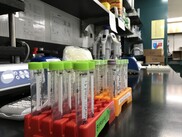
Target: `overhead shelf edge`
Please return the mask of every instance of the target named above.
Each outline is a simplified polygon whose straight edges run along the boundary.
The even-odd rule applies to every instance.
[[[97,17],[104,16],[108,16],[109,12],[98,0],[75,0],[77,1],[69,0],[62,1],[54,0],[40,0],[48,4],[65,12],[78,18],[82,20]]]
[[[11,13],[19,12],[20,11],[24,11],[25,7],[25,3],[23,1],[19,0],[0,0],[0,15]]]

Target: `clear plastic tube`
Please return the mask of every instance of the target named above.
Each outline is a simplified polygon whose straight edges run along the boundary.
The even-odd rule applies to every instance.
[[[126,89],[128,86],[128,61],[129,60],[125,59],[123,61],[123,71],[124,79],[124,83],[123,86],[124,84],[123,88]]]
[[[124,68],[124,60],[121,60],[120,70],[121,80],[121,90],[122,92],[125,88],[125,85],[124,87],[125,83],[125,79]]]
[[[108,81],[110,97],[113,98],[113,96],[116,97],[117,95],[116,80],[117,71],[116,70],[116,60],[108,60]]]
[[[100,88],[101,90],[100,85],[101,85],[100,80],[100,60],[94,60],[95,62],[95,74],[94,81],[95,85],[94,83],[95,87],[95,95],[99,95],[100,93]]]
[[[117,72],[116,77],[116,89],[117,87],[116,91],[117,89],[117,93],[119,96],[121,89],[121,78],[120,65],[120,63],[121,65],[120,60],[116,60],[116,74]]]
[[[89,117],[93,117],[94,115],[94,95],[95,97],[94,92],[94,83],[95,69],[95,62],[91,61],[89,63],[89,87],[88,102],[88,115]]]
[[[73,104],[72,101],[74,95],[73,92],[74,88],[73,90],[73,67],[72,62],[68,61],[64,61],[64,67],[65,71],[64,76],[64,84],[63,99],[63,110],[64,110],[63,114],[65,114],[70,113],[73,108],[72,105]]]
[[[43,92],[43,67],[42,63],[36,62],[32,62],[28,64],[30,72],[31,82],[30,88],[31,92],[31,111],[32,115],[37,115],[41,113],[42,105],[42,98],[41,96]]]
[[[88,100],[89,84],[89,71],[88,73],[89,68],[89,64],[90,63],[82,61],[84,62],[75,62],[74,64],[74,68],[76,79],[75,78],[76,101],[76,122],[78,126],[87,122],[88,114]]]
[[[125,81],[126,79],[125,84],[125,88],[129,87],[128,86],[128,65],[129,61],[126,59],[125,68],[125,74],[126,76]]]
[[[108,69],[107,64],[107,60],[104,60],[104,70],[103,68],[104,76],[104,91],[108,92],[106,91],[108,91],[107,78]]]
[[[50,102],[51,98],[50,94],[51,86],[51,80],[49,68],[49,62],[42,62],[44,70],[43,81],[44,81],[43,84],[43,94],[41,95],[42,97],[43,102],[41,103],[43,103],[42,107],[42,111],[44,111],[50,109],[51,105],[51,100]]]
[[[104,74],[104,60],[100,60],[100,64],[99,68],[100,74],[100,92],[102,93],[104,90],[105,89],[104,84],[105,80],[104,82],[105,79],[103,78],[105,77]]]
[[[51,96],[52,112],[52,116],[53,120],[56,120],[62,118],[63,114],[63,80],[64,70],[64,66],[63,62],[51,62],[49,66],[50,71],[51,75]]]

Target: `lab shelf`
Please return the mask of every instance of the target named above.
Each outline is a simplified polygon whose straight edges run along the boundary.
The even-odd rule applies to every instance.
[[[123,5],[125,8],[127,13],[132,12],[132,8],[129,2],[127,1],[129,0],[125,0],[123,1]]]
[[[24,11],[25,7],[25,5],[23,1],[19,0],[0,0],[0,15],[11,13],[17,12],[20,11]]]
[[[140,19],[140,18],[137,13],[133,13],[135,14],[129,14],[128,17],[130,18],[132,26],[133,25],[142,25],[142,23]]]
[[[133,34],[133,32],[125,26],[125,30],[124,30],[120,27],[119,26],[119,20],[122,20],[120,21],[124,23],[125,22],[121,19],[116,18],[116,25],[118,33],[121,37],[131,35]],[[124,24],[123,23],[123,25],[124,25]]]
[[[55,0],[41,0],[44,2],[59,9],[64,11],[68,13],[81,19],[82,20],[90,18],[102,17],[109,16],[109,11],[97,0],[67,0],[63,1]]]
[[[143,43],[143,40],[137,36],[131,36],[133,37],[128,37],[126,38],[134,44],[139,44]]]
[[[118,27],[117,26],[118,34],[121,36],[128,36],[133,34],[133,32],[129,29],[126,27],[125,26],[125,31]]]

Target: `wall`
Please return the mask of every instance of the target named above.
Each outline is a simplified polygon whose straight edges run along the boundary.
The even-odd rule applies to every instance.
[[[170,53],[172,53],[172,51],[181,50],[178,48],[182,47],[182,34],[172,34],[168,35],[169,49]]]
[[[164,19],[166,20],[165,29],[165,34],[164,45],[165,55],[167,55],[167,25],[168,7],[168,2],[162,2],[162,0],[135,0],[135,9],[140,8],[140,14],[141,20],[143,24],[142,28],[141,29],[142,33],[142,37],[144,44],[144,49],[151,49],[151,21],[153,20]]]
[[[181,17],[182,16],[181,13],[182,15],[182,10],[181,6],[182,4],[182,0],[169,0],[168,3],[169,4],[168,11],[169,15],[168,13],[168,18]]]
[[[80,46],[82,42],[82,40],[80,37],[80,20],[77,18],[68,14],[49,5],[39,0],[25,0],[25,13],[21,12],[16,14],[16,37],[20,39],[24,39],[28,40],[44,42],[60,44],[65,45],[69,45]],[[0,16],[0,36],[8,37],[9,36],[8,27],[8,19],[7,15],[2,15],[4,16]]]

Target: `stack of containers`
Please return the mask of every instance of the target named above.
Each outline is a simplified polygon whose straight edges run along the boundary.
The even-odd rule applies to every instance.
[[[111,6],[109,2],[109,0],[98,0],[107,8],[105,9],[110,10],[111,7],[109,6]]]
[[[77,107],[81,105],[82,109],[89,106],[89,111],[82,113],[82,121],[86,121],[84,120],[87,119],[87,116],[92,116],[94,113],[94,109],[93,104],[94,96],[101,93],[105,93],[105,91],[109,91],[109,95],[111,99],[116,96],[124,89],[128,87],[128,80],[127,82],[128,76],[127,72],[128,66],[128,60],[124,59],[125,60],[96,60],[88,62],[89,61],[80,61],[72,63],[68,61],[56,62],[52,62],[50,63],[46,62],[42,63],[38,62],[33,62],[29,63],[29,68],[31,71],[31,75],[32,81],[31,85],[32,105],[32,113],[37,114],[41,112],[46,107],[50,107],[51,103],[52,105],[53,119],[60,119],[63,115],[71,112],[75,107],[73,107],[75,98],[74,91],[76,94],[76,101]],[[75,76],[77,79],[73,80]],[[74,71],[76,72],[74,77]],[[77,110],[81,110],[78,107]],[[75,84],[75,89],[73,88]]]
[[[51,95],[52,112],[52,116],[53,120],[56,120],[62,118],[63,114],[64,114],[63,105],[63,84],[64,68],[64,63],[62,62],[51,62],[49,65],[50,72],[51,76],[51,91],[52,97]]]
[[[109,0],[109,2],[111,5],[111,9],[115,7],[118,9],[118,16],[121,17],[122,17],[123,11],[123,0]]]
[[[31,92],[31,111],[32,115],[37,115],[41,113],[42,109],[43,101],[42,96],[44,93],[44,92],[43,88],[45,80],[43,80],[43,72],[44,74],[43,68],[43,64],[38,62],[32,62],[28,64],[28,65],[30,72],[30,76],[31,82],[30,86]]]
[[[115,98],[117,100],[118,96],[123,89],[127,88],[128,84],[127,82],[128,76],[128,60],[96,60],[94,61],[80,61],[74,62],[66,61],[52,62],[48,63],[34,62],[29,63],[29,67],[31,76],[31,88],[32,106],[32,116],[37,115],[44,111],[51,106],[52,114],[52,119],[57,120],[63,118],[67,114],[76,112],[76,123],[78,127],[83,124],[85,124],[89,121],[88,118],[94,117],[94,101],[95,93],[102,94],[106,91],[108,92],[106,96],[103,95],[103,100],[96,100],[96,102],[102,101]],[[75,107],[73,106],[75,103]]]

